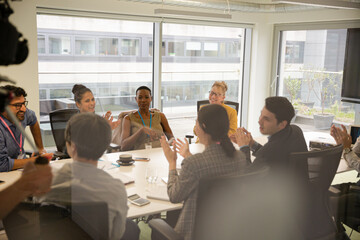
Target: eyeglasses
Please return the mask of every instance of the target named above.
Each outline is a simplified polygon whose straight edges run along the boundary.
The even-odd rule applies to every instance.
[[[219,97],[223,95],[223,94],[212,92],[214,91],[209,91],[210,96],[214,96],[213,95],[216,97]]]
[[[28,101],[24,101],[23,103],[9,104],[10,105],[15,107],[17,111],[18,110],[21,109],[21,108],[23,104],[26,108],[28,104]]]

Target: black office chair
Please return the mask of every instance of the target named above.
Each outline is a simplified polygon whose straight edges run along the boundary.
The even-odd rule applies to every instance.
[[[59,239],[76,240],[105,239],[109,239],[108,208],[106,202],[88,202],[84,203],[74,203],[63,206],[50,204],[44,205],[29,203],[20,203],[3,221],[6,233],[9,240],[14,239],[48,239],[55,240]],[[137,225],[129,217],[126,221],[126,227],[125,232],[121,240],[137,240],[140,234],[140,230]]]
[[[57,149],[57,150],[54,155],[56,157],[64,158],[68,158],[69,157],[66,151],[65,133],[65,129],[68,121],[73,115],[79,113],[79,109],[59,109],[61,110],[56,110],[49,113],[50,121],[52,132]]]
[[[224,177],[212,179],[205,179],[200,181],[196,209],[194,230],[192,238],[198,240],[222,240],[245,239],[259,240],[270,239],[279,240],[300,239],[297,231],[293,231],[295,224],[290,224],[294,222],[292,213],[291,200],[292,195],[277,186],[269,179],[268,168],[264,167],[254,172],[244,174],[234,177]],[[149,222],[149,225],[152,229],[152,240],[157,240],[184,239],[161,219],[154,219]]]
[[[235,109],[238,114],[239,108],[239,104],[238,102],[228,101],[224,101],[224,105],[225,104]],[[209,104],[209,100],[199,100],[201,101],[197,101],[197,111],[198,113],[201,107],[202,106],[207,105]],[[185,136],[188,140],[188,141],[191,145],[191,142],[194,137],[195,136],[191,133],[187,134]]]
[[[47,205],[41,206],[40,204],[24,203],[19,204],[3,221],[6,233],[9,239],[69,239],[108,239],[108,208],[106,203],[102,202],[93,202],[91,203],[77,203],[64,207],[56,205]]]
[[[299,220],[299,225],[306,239],[315,239],[328,240],[337,239],[340,232],[333,219],[329,204],[329,189],[337,170],[340,160],[342,152],[342,144],[325,150],[296,153],[290,154],[290,168],[297,179],[297,188],[302,194],[302,200],[304,208],[301,216],[298,216]],[[304,171],[304,166],[306,167],[305,172]]]
[[[235,109],[238,114],[239,111],[239,104],[238,102],[228,101],[224,101],[224,104],[229,106]],[[201,106],[209,104],[209,100],[199,100],[201,101],[197,101],[197,112],[199,112]]]

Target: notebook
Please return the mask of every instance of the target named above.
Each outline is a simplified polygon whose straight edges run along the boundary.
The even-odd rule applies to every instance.
[[[166,201],[170,201],[167,192],[167,186],[162,184],[160,185],[152,186],[151,188],[147,189],[147,198],[153,199]]]
[[[122,173],[115,171],[117,172],[108,172],[111,176],[117,179],[120,179],[125,185],[130,184],[135,182],[135,179],[134,178]]]

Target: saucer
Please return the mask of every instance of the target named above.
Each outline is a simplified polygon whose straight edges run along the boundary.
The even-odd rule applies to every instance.
[[[129,166],[131,165],[136,161],[132,160],[131,161],[124,163],[126,162],[122,162],[119,160],[116,161],[119,165],[124,166]]]

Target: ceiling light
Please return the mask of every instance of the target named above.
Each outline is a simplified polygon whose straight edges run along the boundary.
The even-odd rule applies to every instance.
[[[232,18],[231,14],[225,14],[211,13],[203,12],[185,11],[176,10],[166,9],[155,9],[154,12],[155,14],[165,16],[192,16],[196,17],[213,18],[217,18],[230,19]]]

